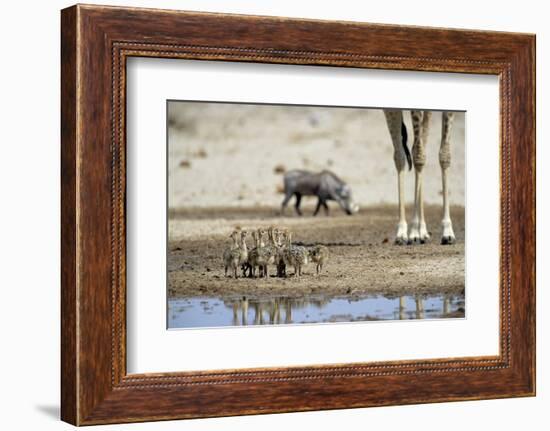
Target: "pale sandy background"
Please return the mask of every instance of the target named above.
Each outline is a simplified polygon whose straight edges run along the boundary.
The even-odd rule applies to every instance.
[[[258,105],[211,103],[180,102],[169,102],[169,164],[169,208],[217,206],[280,206],[282,199],[282,174],[275,172],[277,165],[286,169],[332,170],[351,186],[356,200],[362,206],[384,203],[397,203],[397,181],[393,158],[393,148],[382,110],[373,109]],[[465,194],[465,113],[457,113],[452,133],[452,164],[450,178],[450,204],[463,206]],[[432,118],[427,148],[427,161],[424,178],[425,203],[441,204],[441,178],[438,155],[441,132],[441,113],[435,112]],[[406,175],[406,201],[413,203],[414,169]],[[405,118],[409,134],[409,149],[412,145],[412,127],[408,111]],[[305,198],[305,203],[314,203],[316,198]]]

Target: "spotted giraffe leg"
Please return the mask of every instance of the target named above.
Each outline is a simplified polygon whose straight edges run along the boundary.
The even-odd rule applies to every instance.
[[[455,236],[452,225],[450,214],[448,194],[448,185],[447,181],[448,171],[451,163],[450,140],[452,125],[454,118],[454,113],[450,112],[444,112],[442,115],[442,126],[441,145],[439,153],[439,158],[442,176],[443,202],[442,232],[441,243],[445,245],[455,243]]]
[[[416,244],[422,244],[429,240],[430,236],[427,230],[424,216],[423,197],[423,170],[426,160],[426,153],[425,151],[431,115],[431,111],[411,111],[411,115],[414,132],[414,141],[412,149],[412,157],[415,170],[415,186],[414,209],[414,213],[409,232],[409,241]]]
[[[387,124],[391,137],[394,148],[394,161],[398,176],[398,195],[399,217],[396,236],[395,243],[400,245],[407,244],[408,240],[407,229],[407,223],[405,214],[404,183],[405,168],[407,163],[406,154],[403,147],[401,127],[402,123],[402,110],[384,110]]]

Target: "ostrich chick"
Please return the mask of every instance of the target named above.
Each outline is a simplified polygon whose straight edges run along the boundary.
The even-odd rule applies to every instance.
[[[232,270],[235,278],[238,278],[237,271],[241,257],[241,250],[239,242],[239,232],[234,230],[229,237],[232,239],[232,244],[225,249],[223,254],[223,258],[225,271],[225,276],[227,276],[228,269]]]
[[[316,263],[316,271],[319,275],[323,268],[323,265],[328,262],[329,256],[329,250],[327,246],[321,245],[317,245],[310,248],[309,251],[309,256],[312,262]]]
[[[286,246],[284,255],[285,265],[294,267],[294,276],[299,278],[302,274],[302,267],[308,263],[308,253],[305,247],[302,246],[292,245],[292,233],[289,231],[285,231],[284,236],[286,240]]]

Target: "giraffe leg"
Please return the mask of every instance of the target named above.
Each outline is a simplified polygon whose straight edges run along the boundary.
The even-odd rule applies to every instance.
[[[411,115],[414,132],[414,141],[412,149],[412,156],[415,169],[415,186],[414,209],[414,213],[409,233],[409,242],[416,244],[422,244],[429,240],[430,236],[427,230],[424,216],[423,197],[423,170],[426,160],[426,155],[425,150],[431,115],[430,111],[411,111]]]
[[[396,234],[395,243],[401,245],[407,244],[408,240],[407,229],[407,223],[405,213],[404,186],[404,181],[405,169],[407,162],[406,152],[403,146],[402,123],[402,119],[403,115],[401,110],[384,110],[387,124],[391,137],[394,148],[394,161],[398,177],[398,196],[399,218]]]
[[[450,214],[448,194],[448,182],[447,184],[448,171],[451,163],[450,140],[451,129],[454,117],[454,113],[450,112],[444,112],[442,115],[442,130],[441,145],[439,153],[439,158],[442,176],[443,206],[442,231],[441,244],[447,245],[455,243],[455,237],[452,225]]]

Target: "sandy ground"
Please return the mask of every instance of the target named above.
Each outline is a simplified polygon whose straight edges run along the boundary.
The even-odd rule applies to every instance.
[[[397,246],[393,244],[396,209],[392,206],[382,205],[362,210],[358,215],[347,216],[335,208],[331,216],[279,217],[272,208],[197,208],[170,212],[168,267],[169,297],[204,296],[235,297],[242,294],[251,297],[285,296],[290,297],[321,294],[352,297],[366,293],[401,294],[462,294],[464,290],[464,208],[455,206],[451,208],[457,243],[450,246],[439,245],[441,207],[429,205],[426,209],[427,222],[435,240],[423,245]],[[315,275],[315,265],[307,265],[303,278],[235,279],[225,277],[221,255],[229,242],[227,237],[234,227],[239,226],[249,229],[272,225],[290,228],[294,234],[293,241],[304,245],[325,244],[330,248],[331,258],[320,276]],[[309,215],[314,208],[304,208]]]
[[[297,168],[315,171],[330,169],[351,185],[355,200],[363,207],[385,203],[397,204],[397,183],[393,157],[393,148],[383,113],[377,109],[366,109],[278,106],[171,102],[168,109],[169,117],[169,207],[175,209],[185,207],[267,206],[278,207],[281,202],[282,175],[277,168],[292,169]],[[426,152],[427,160],[424,170],[424,198],[426,203],[441,204],[441,176],[438,159],[441,130],[441,113],[433,113]],[[457,113],[452,131],[452,163],[449,180],[451,204],[464,206],[465,186],[464,176],[465,138],[465,113]],[[406,174],[406,202],[413,203],[414,171]],[[410,116],[407,112],[405,118],[411,148],[413,134]]]

